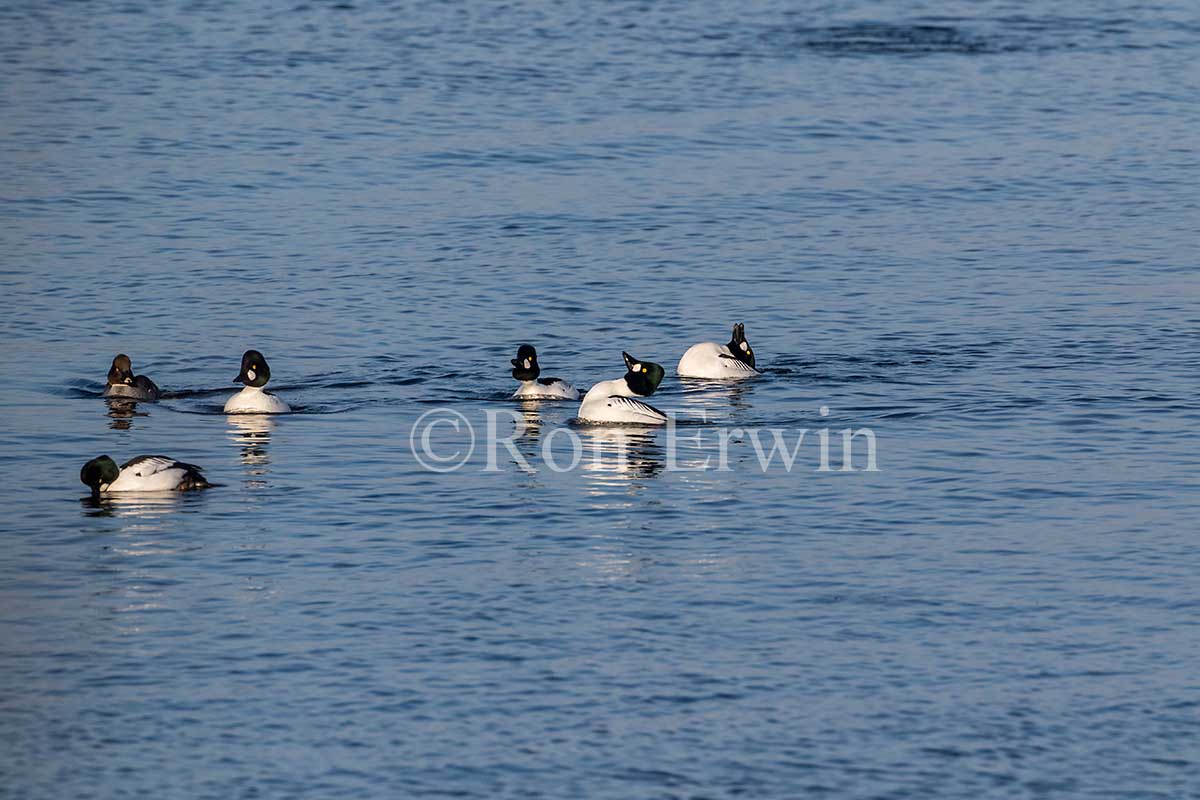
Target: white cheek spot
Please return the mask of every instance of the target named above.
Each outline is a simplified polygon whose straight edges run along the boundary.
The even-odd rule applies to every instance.
[[[631,371],[635,372],[639,372],[641,369],[641,365],[639,364],[635,364],[631,366]]]
[[[744,341],[740,343],[740,348],[744,351],[748,350],[748,343]]]
[[[252,381],[256,379],[256,372],[252,369],[247,371],[247,378]]]
[[[528,359],[524,359],[523,363],[525,369],[529,369],[531,365],[531,360],[527,358]]]

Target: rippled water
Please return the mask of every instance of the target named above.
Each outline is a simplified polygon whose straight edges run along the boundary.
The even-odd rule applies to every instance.
[[[630,3],[15,3],[0,8],[0,330],[7,375],[3,397],[4,556],[0,560],[0,795],[16,797],[964,797],[1200,798],[1198,484],[1200,20],[1192,3]],[[655,405],[679,413],[686,441],[673,465],[666,433],[571,428],[574,403],[526,408],[514,447],[537,471],[524,471],[503,447],[491,472],[482,448],[456,473],[424,471],[408,446],[414,420],[443,405],[479,426],[512,410],[508,360],[522,341],[536,343],[546,370],[583,385],[620,375],[622,349],[669,366]],[[89,503],[76,476],[85,459],[161,452],[200,464],[221,487],[191,496]],[[735,388],[679,382],[672,365],[691,342],[724,339],[743,320],[766,375]],[[266,352],[277,389],[300,413],[268,420],[220,415],[243,349]],[[714,454],[718,426],[811,431],[794,470],[760,469],[747,435],[733,439],[727,471],[680,471]],[[168,392],[162,403],[121,410],[98,398],[110,359],[121,350]],[[818,471],[817,430],[874,430],[879,472]],[[544,446],[569,461],[566,427],[590,453],[578,469],[556,473],[537,460]],[[440,444],[467,444],[444,426]]]

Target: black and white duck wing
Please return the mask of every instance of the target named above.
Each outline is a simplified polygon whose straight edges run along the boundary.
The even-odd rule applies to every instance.
[[[569,382],[560,378],[550,378],[546,379],[539,379],[539,383],[555,396],[567,399],[578,399],[579,393],[577,389]]]
[[[131,472],[135,476],[146,479],[159,475],[177,480],[179,489],[205,488],[210,485],[203,476],[200,467],[165,456],[157,455],[142,455],[132,459],[121,466],[121,473]]]
[[[636,417],[643,418],[647,421],[662,422],[667,420],[667,416],[655,407],[638,399],[621,395],[610,395],[607,399],[608,403],[613,409],[628,413]]]
[[[723,353],[718,355],[724,368],[731,371],[751,375],[761,374],[761,371],[731,355]]]
[[[158,455],[142,455],[131,459],[121,466],[121,472],[131,470],[142,477],[148,477],[173,468],[185,468],[199,469],[193,466],[185,464],[169,457]]]

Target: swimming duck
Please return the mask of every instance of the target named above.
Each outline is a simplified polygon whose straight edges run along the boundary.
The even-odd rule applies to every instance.
[[[637,359],[627,353],[622,353],[628,372],[621,378],[598,383],[589,390],[579,407],[578,418],[581,422],[653,425],[665,424],[668,420],[664,413],[637,398],[650,396],[659,385],[665,373],[662,365]]]
[[[734,324],[731,341],[725,346],[712,342],[699,343],[689,348],[680,360],[677,369],[677,374],[682,377],[713,379],[739,379],[761,374],[755,367],[755,358],[753,350],[746,339],[743,323]]]
[[[512,376],[522,384],[511,397],[526,400],[551,400],[556,399],[579,400],[579,392],[570,384],[560,378],[539,378],[540,369],[535,348],[527,343],[519,347],[516,358],[510,360],[513,366]]]
[[[133,458],[119,468],[110,456],[103,455],[88,462],[81,468],[80,481],[90,487],[94,496],[109,492],[149,492],[182,491],[208,488],[212,485],[205,479],[198,467],[163,456],[144,455]]]
[[[119,354],[114,358],[108,374],[103,397],[120,398],[140,401],[155,402],[160,398],[160,389],[152,380],[143,375],[134,376],[130,358],[124,354]]]
[[[270,378],[270,370],[267,361],[258,350],[248,350],[243,354],[240,372],[233,382],[245,384],[245,388],[228,400],[224,407],[224,413],[254,413],[269,414],[290,412],[291,408],[278,397],[263,390]]]

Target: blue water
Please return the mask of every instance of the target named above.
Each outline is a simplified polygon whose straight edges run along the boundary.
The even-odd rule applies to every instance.
[[[1200,17],[1193,2],[873,2],[393,4],[194,2],[7,3],[0,11],[0,345],[6,377],[1,401],[0,797],[936,798],[1200,798],[1198,371],[1200,367]],[[528,340],[547,370],[583,386],[622,374],[621,350],[668,366],[653,403],[680,416],[678,460],[664,431],[619,434],[571,425],[575,404],[516,407],[508,360]],[[87,458],[161,452],[201,465],[220,488],[182,497],[88,502],[77,471]],[[460,413],[483,434],[487,414],[523,414],[514,446],[531,471],[502,446],[491,472],[482,446],[454,473],[427,472],[409,449],[413,421],[439,407]],[[743,320],[765,375],[737,387],[680,382],[672,366],[690,343],[723,340]],[[220,415],[245,348],[266,353],[277,390],[299,413],[269,421]],[[727,427],[809,433],[793,470],[760,467],[747,432],[730,441],[727,470],[695,470]],[[122,410],[98,398],[111,357],[120,350],[168,392],[163,403]],[[840,429],[873,431],[879,471],[840,471]],[[538,460],[543,447],[570,461],[568,430],[588,451],[579,468],[557,473]],[[462,450],[468,436],[442,425],[435,443]],[[818,468],[821,429],[833,440],[832,470]]]

